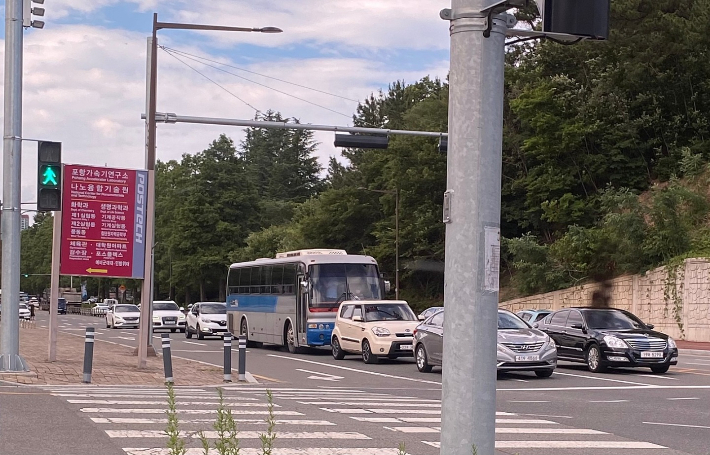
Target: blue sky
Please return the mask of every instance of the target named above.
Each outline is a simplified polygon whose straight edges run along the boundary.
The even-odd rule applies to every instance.
[[[146,37],[150,35],[153,12],[157,12],[161,21],[252,27],[275,26],[285,30],[280,34],[212,32],[159,31],[158,41],[162,45],[359,101],[396,80],[413,82],[424,76],[445,78],[448,70],[448,24],[439,18],[439,10],[450,6],[450,0],[328,0],[230,0],[226,3],[202,0],[174,0],[166,3],[155,0],[45,0],[45,29],[25,31],[24,60],[24,137],[62,140],[64,162],[132,168],[144,167],[144,125],[140,117],[145,108]],[[348,115],[342,116],[194,62],[187,62],[243,100],[245,104],[161,50],[158,55],[158,110],[186,115],[251,119],[256,113],[249,105],[262,111],[272,109],[307,123],[349,125],[358,102],[329,96],[230,68],[224,68],[255,81]],[[243,136],[240,128],[180,125],[159,125],[157,141],[159,160],[179,159],[182,154],[201,151],[222,132],[239,141]],[[23,201],[34,200],[35,145],[25,142],[23,157]],[[317,154],[324,166],[330,156],[340,154],[332,145],[333,133],[315,133],[320,144]]]

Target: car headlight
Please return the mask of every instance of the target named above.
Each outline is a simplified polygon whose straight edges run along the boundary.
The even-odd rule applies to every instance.
[[[154,322],[160,322],[161,320],[160,316],[153,316],[153,318],[152,318]]]
[[[380,327],[374,327],[370,330],[377,336],[388,336],[390,335],[390,331],[386,328]]]
[[[183,320],[187,317],[183,314],[180,314],[178,317],[179,320]]]
[[[606,335],[605,337],[604,335],[604,341],[606,345],[612,348],[627,348],[629,347],[626,342],[619,338],[615,336],[610,335]]]
[[[212,322],[210,320],[203,317],[200,317],[200,321],[205,322],[203,323],[208,323]]]
[[[668,348],[671,349],[676,349],[677,347],[676,342],[670,337],[669,336],[667,341],[668,345]]]
[[[123,318],[120,316],[115,315],[114,318],[117,321],[123,321]]]

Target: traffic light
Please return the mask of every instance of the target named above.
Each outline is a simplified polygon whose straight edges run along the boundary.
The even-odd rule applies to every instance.
[[[45,25],[44,21],[38,20],[32,20],[32,15],[43,17],[45,12],[45,9],[41,7],[32,7],[32,3],[44,4],[44,0],[23,0],[23,27],[30,27],[42,29]]]
[[[62,207],[61,180],[62,173],[61,154],[61,142],[38,141],[38,174],[37,197],[37,212],[54,211],[60,211]]]

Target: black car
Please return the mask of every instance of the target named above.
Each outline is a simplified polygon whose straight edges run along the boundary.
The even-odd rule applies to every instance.
[[[600,372],[609,367],[649,367],[655,373],[666,373],[671,365],[677,365],[678,349],[673,339],[664,333],[653,331],[653,325],[645,324],[630,312],[618,309],[582,308],[568,308],[554,312],[535,325],[550,336],[556,343],[559,359],[569,361],[586,363],[591,372]]]

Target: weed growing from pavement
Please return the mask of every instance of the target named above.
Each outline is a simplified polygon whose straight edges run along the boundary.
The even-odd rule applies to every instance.
[[[185,455],[186,451],[184,440],[180,436],[175,397],[175,392],[172,383],[167,383],[168,402],[168,409],[166,410],[167,420],[168,420],[166,433],[168,437],[168,443],[169,455]]]
[[[400,442],[398,448],[398,450],[397,455],[407,455],[406,451],[406,447],[404,442]]]
[[[262,446],[262,455],[272,455],[274,441],[276,438],[276,434],[274,430],[276,425],[275,415],[273,410],[274,406],[273,399],[273,395],[270,389],[267,389],[267,396],[268,408],[267,406],[268,415],[266,419],[267,427],[267,434],[260,434],[260,438]]]

